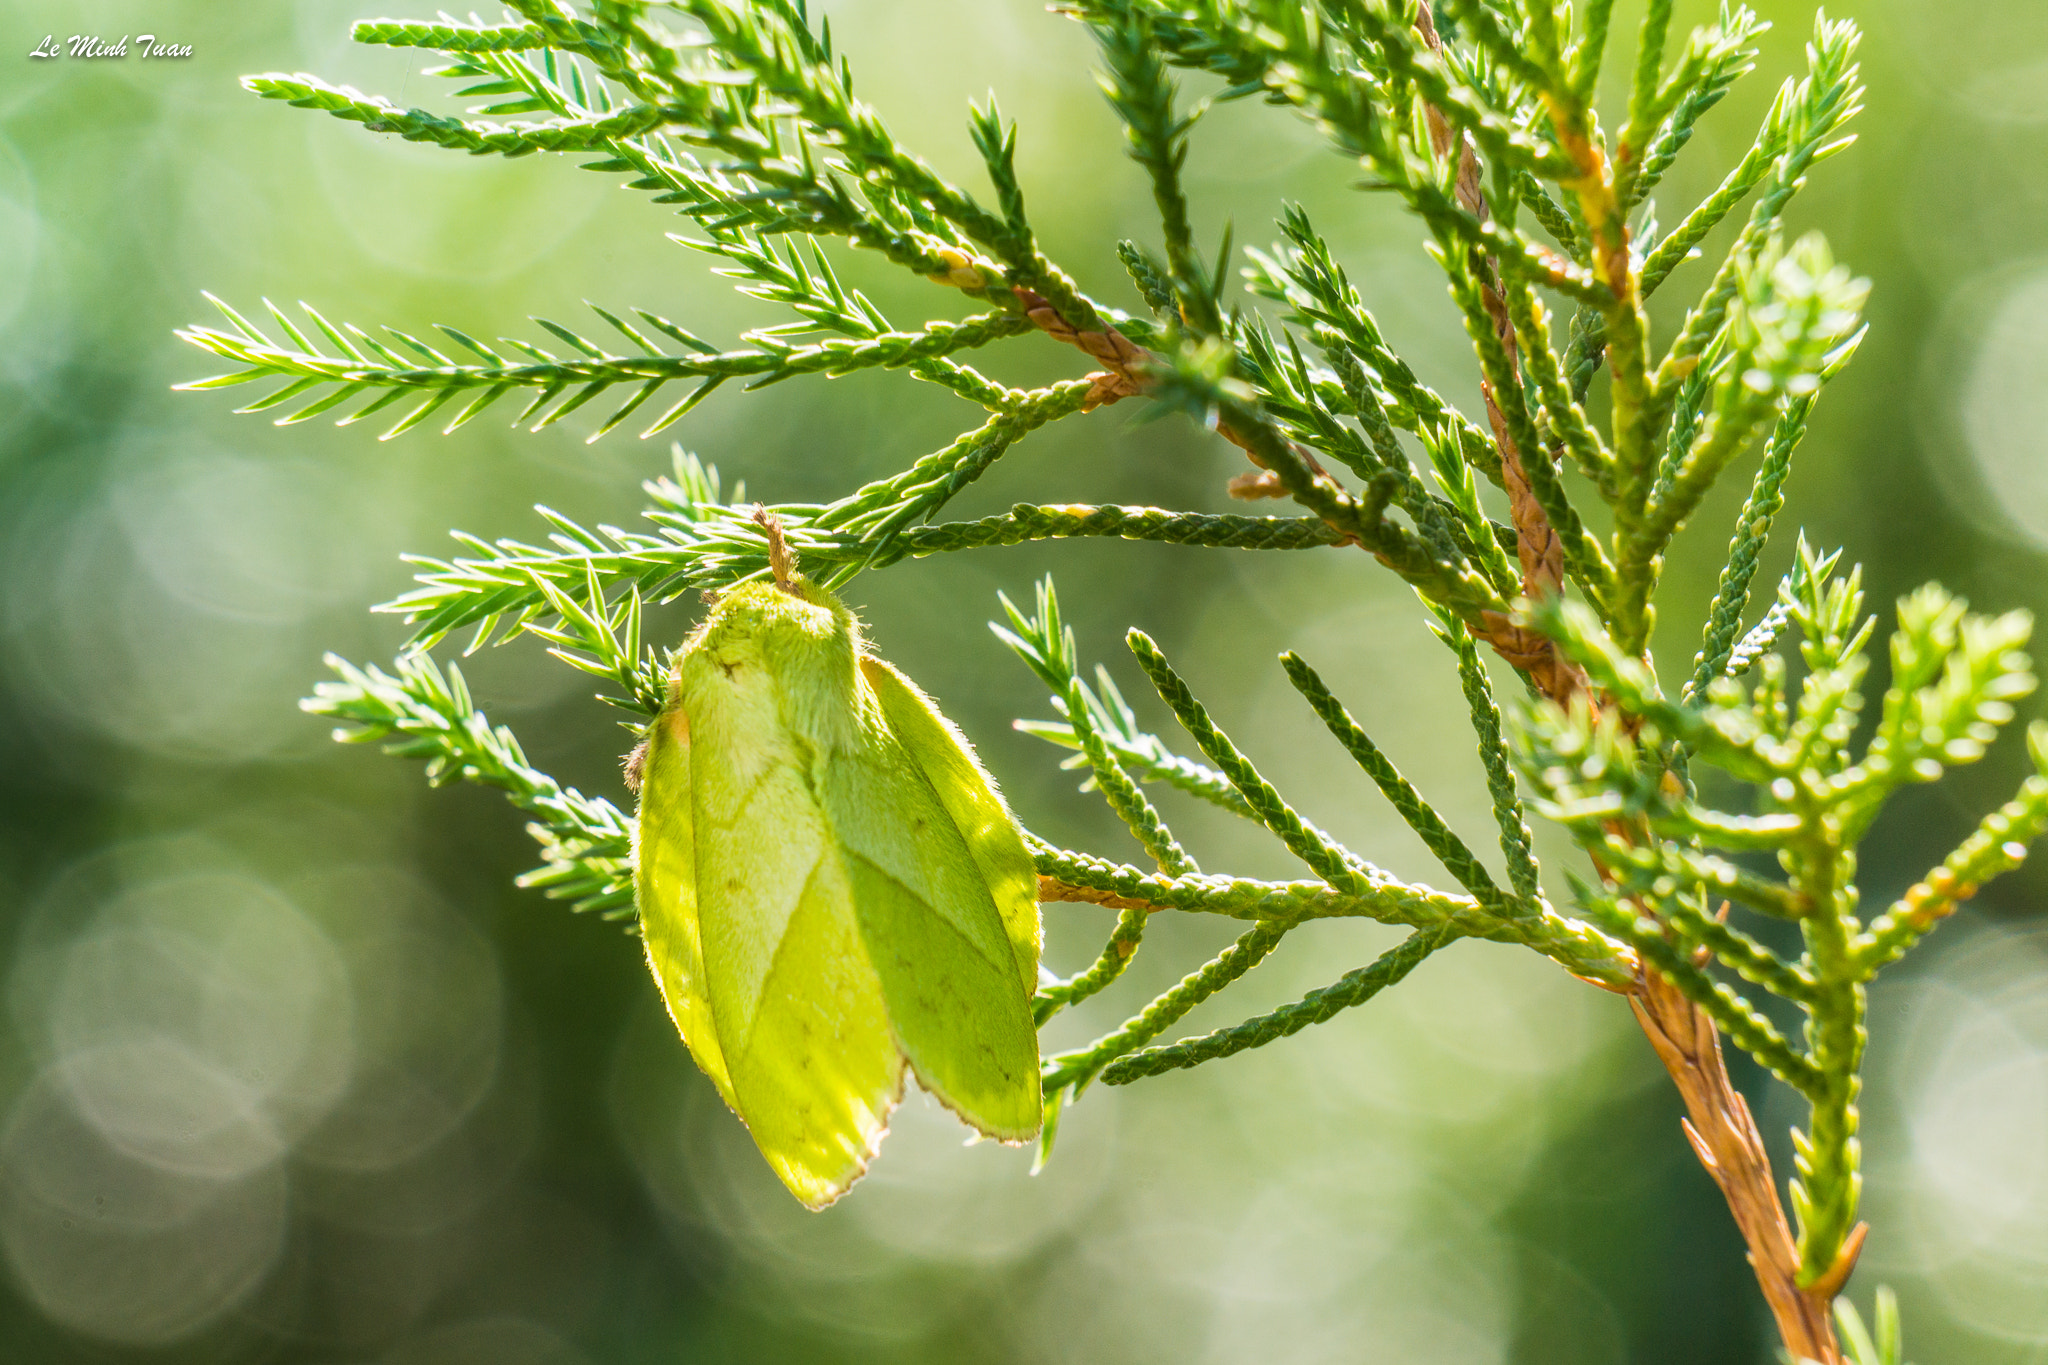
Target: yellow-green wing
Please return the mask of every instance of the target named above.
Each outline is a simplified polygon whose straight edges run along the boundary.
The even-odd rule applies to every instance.
[[[980,870],[1012,945],[1026,996],[1038,989],[1037,969],[1042,938],[1035,868],[1015,821],[992,780],[957,729],[937,709],[930,698],[886,661],[863,655],[860,670],[880,704],[890,729],[931,784]]]
[[[857,1179],[873,1156],[903,1087],[903,1057],[891,1032],[882,987],[863,947],[849,883],[803,765],[808,752],[781,723],[776,682],[759,668],[690,660],[684,686],[693,722],[691,765],[699,918],[706,989],[729,1076],[733,1103],[767,1160],[798,1199],[814,1209],[831,1203]]]
[[[642,772],[635,852],[637,902],[646,957],[672,1020],[702,1070],[710,1077],[730,1106],[737,1107],[704,988],[704,974],[699,932],[690,770],[690,731],[682,711],[672,707],[659,717],[652,730]]]
[[[978,865],[938,794],[900,744],[877,727],[860,748],[828,755],[819,793],[853,898],[867,957],[874,964],[901,1049],[925,1088],[982,1132],[1011,1142],[1035,1135],[1042,1118],[1036,1033],[1013,945]]]

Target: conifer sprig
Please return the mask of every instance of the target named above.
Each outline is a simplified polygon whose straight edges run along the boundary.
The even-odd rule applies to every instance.
[[[1101,1077],[1105,1085],[1123,1085],[1171,1070],[1185,1069],[1262,1046],[1328,1020],[1341,1011],[1364,1004],[1385,989],[1399,983],[1432,952],[1445,945],[1452,936],[1448,928],[1419,931],[1369,965],[1353,971],[1295,1003],[1215,1032],[1169,1045],[1126,1053],[1103,1069]]]
[[[411,357],[346,322],[338,333],[305,304],[299,305],[340,354],[323,352],[265,301],[293,344],[282,345],[217,300],[231,330],[197,327],[179,332],[183,338],[245,368],[179,386],[196,390],[274,379],[284,385],[236,411],[263,411],[307,398],[312,400],[276,420],[279,426],[305,421],[367,394],[366,405],[338,419],[343,426],[413,395],[422,401],[379,439],[392,440],[456,397],[468,398],[443,432],[451,433],[512,392],[527,391],[531,396],[514,425],[533,419],[531,430],[543,429],[618,386],[631,388],[630,398],[586,438],[593,442],[620,425],[670,382],[698,381],[692,393],[639,434],[645,439],[667,429],[725,382],[740,378],[750,390],[809,373],[835,377],[870,368],[908,368],[1033,329],[1029,320],[1013,314],[988,312],[956,323],[936,322],[917,332],[881,332],[854,339],[831,339],[799,346],[778,332],[754,332],[754,346],[723,352],[644,310],[634,309],[646,331],[593,304],[593,308],[638,354],[620,354],[547,318],[535,323],[571,353],[563,357],[525,340],[502,339],[505,352],[445,325],[439,330],[483,363],[462,363],[405,333],[384,329]],[[666,353],[646,332],[657,332],[683,344],[681,353]]]
[[[650,533],[581,525],[547,508],[537,509],[553,530],[545,546],[506,538],[491,542],[458,533],[456,539],[471,553],[451,558],[411,556],[420,586],[378,607],[414,625],[413,646],[427,649],[460,630],[479,628],[477,644],[511,638],[531,624],[556,618],[548,587],[589,603],[590,583],[607,603],[630,591],[659,604],[760,575],[769,569],[768,545],[741,488],[723,500],[716,471],[677,449],[677,476],[648,482]],[[891,527],[889,517],[840,530],[833,505],[771,505],[803,571],[827,580],[851,568],[881,569],[905,559],[1041,540],[1102,536],[1214,549],[1305,550],[1338,544],[1338,536],[1318,519],[1179,512],[1151,507],[1017,504],[1004,513],[969,521]],[[1185,762],[1151,749],[1134,731],[1105,730],[1122,760],[1183,787],[1192,782],[1231,807],[1226,783],[1186,777]],[[900,511],[902,502],[883,502],[883,510]]]
[[[1870,629],[1856,575],[1837,576],[1837,557],[1817,555],[1802,542],[1798,563],[1780,591],[1785,617],[1796,627],[1807,676],[1795,700],[1783,696],[1780,666],[1752,689],[1717,671],[1692,705],[1667,703],[1649,672],[1610,639],[1583,606],[1546,606],[1539,622],[1612,700],[1613,710],[1533,706],[1520,730],[1517,762],[1538,794],[1538,810],[1567,827],[1607,874],[1607,890],[1579,883],[1580,908],[1630,945],[1721,1025],[1728,1037],[1808,1099],[1812,1128],[1799,1138],[1792,1197],[1801,1283],[1822,1285],[1852,1254],[1857,1195],[1856,1074],[1865,1041],[1864,986],[1875,963],[1893,961],[1988,879],[2016,867],[2048,824],[2048,726],[2037,724],[2028,742],[2037,772],[2014,798],[1902,900],[1866,928],[1857,915],[1856,847],[1892,792],[1978,758],[2036,682],[2023,649],[2032,623],[2021,613],[1982,618],[1936,587],[1925,588],[1899,602],[1892,673],[1875,733],[1860,756],[1850,750]],[[1671,773],[1677,752],[1758,786],[1755,815],[1738,815],[1703,807]],[[1686,959],[1691,951],[1798,1007],[1807,1016],[1806,1047],[1795,1048],[1740,994]],[[1799,923],[1806,949],[1787,959],[1702,907],[1716,900]],[[1702,850],[1775,851],[1786,876],[1764,877]]]
[[[634,917],[631,819],[605,799],[587,797],[532,766],[509,728],[492,725],[473,702],[458,668],[443,669],[422,652],[402,655],[392,672],[356,665],[331,654],[326,661],[340,679],[318,684],[303,709],[339,723],[334,736],[343,742],[378,744],[390,755],[422,761],[430,785],[462,780],[498,788],[518,808],[536,817],[529,830],[541,847],[544,863],[520,882],[570,902],[577,912],[596,912],[609,920]]]
[[[533,340],[336,327],[310,307],[183,333],[236,368],[184,388],[270,383],[244,410],[351,423],[392,408],[394,437],[446,411],[451,432],[514,394],[537,432],[603,399],[590,440],[631,421],[648,437],[687,419],[709,396],[811,376],[895,370],[948,389],[981,411],[955,438],[828,502],[771,506],[801,571],[830,586],[912,557],[1083,536],[1191,547],[1365,552],[1415,590],[1455,658],[1506,872],[1499,880],[1334,699],[1338,690],[1290,653],[1282,665],[1326,727],[1464,889],[1446,893],[1371,865],[1300,815],[1143,633],[1129,644],[1202,758],[1181,755],[1141,724],[1104,669],[1087,678],[1049,582],[997,632],[1049,689],[1057,718],[1018,725],[1068,752],[1156,864],[1150,871],[1030,840],[1043,902],[1109,906],[1119,916],[1093,966],[1038,993],[1037,1019],[1118,985],[1152,914],[1177,910],[1246,920],[1243,938],[1087,1047],[1045,1059],[1045,1159],[1063,1109],[1097,1077],[1117,1085],[1275,1042],[1364,1002],[1459,937],[1525,945],[1631,1001],[1687,1103],[1693,1140],[1728,1195],[1791,1356],[1831,1365],[1898,1365],[1897,1313],[1881,1299],[1876,1337],[1845,1313],[1846,1357],[1827,1311],[1860,1248],[1857,1113],[1867,985],[2048,829],[2048,728],[2028,737],[2036,774],[1950,855],[1867,924],[1857,915],[1856,848],[1892,795],[1983,755],[2033,684],[2024,616],[1979,616],[1936,588],[1899,603],[1887,692],[1864,723],[1870,622],[1856,576],[1805,545],[1758,624],[1742,627],[1820,390],[1855,353],[1864,289],[1815,237],[1786,245],[1785,211],[1862,105],[1855,24],[1817,17],[1801,79],[1785,82],[1743,156],[1703,200],[1658,218],[1650,198],[1757,56],[1761,21],[1739,4],[1682,33],[1671,0],[1648,0],[1631,34],[1614,32],[1612,0],[1572,8],[1545,0],[1066,0],[1060,11],[1092,28],[1108,97],[1160,223],[1069,268],[1047,256],[1029,209],[1048,192],[1020,168],[1021,131],[989,98],[965,120],[989,190],[954,184],[856,95],[853,68],[798,0],[679,0],[667,5],[511,0],[505,22],[368,20],[359,42],[438,53],[460,110],[412,109],[304,74],[250,77],[250,90],[369,130],[480,157],[565,152],[687,219],[677,238],[777,320],[724,347],[649,311],[597,309],[602,335],[539,319]],[[526,881],[608,915],[632,913],[631,820],[553,781],[423,651],[464,630],[473,649],[531,634],[637,717],[662,705],[666,660],[641,640],[642,608],[769,572],[760,509],[679,448],[673,475],[648,482],[644,528],[590,527],[549,510],[540,542],[460,535],[457,556],[415,559],[419,586],[383,607],[413,624],[414,642],[390,672],[342,663],[307,705],[359,739],[426,761],[430,778],[492,784],[531,815],[547,862]],[[1234,253],[1228,226],[1204,221],[1182,180],[1208,102],[1187,102],[1175,71],[1221,79],[1209,102],[1256,96],[1313,126],[1337,156],[1329,174],[1395,197],[1419,223],[1472,345],[1469,412],[1421,380],[1379,328],[1368,295],[1299,206],[1279,206],[1273,248]],[[1296,502],[1297,516],[1029,502],[947,523],[935,518],[1038,427],[1134,397],[1231,442],[1253,465],[1228,491]],[[1185,1013],[1252,971],[1297,924],[1365,917],[1415,929],[1403,944],[1293,1004],[1195,1039],[1167,1039]],[[1668,696],[1651,650],[1665,558],[1710,491],[1762,445],[1684,686]],[[1315,874],[1289,883],[1205,874],[1165,821],[1169,787],[1261,824]],[[1719,1062],[1723,1032],[1806,1100],[1786,1221],[1761,1136]],[[900,327],[841,275],[849,248],[970,301],[970,315]],[[969,365],[968,353],[1037,333],[1079,350],[1092,372],[1026,392]],[[1666,343],[1654,345],[1644,305],[1740,210],[1742,223]],[[1584,850],[1569,914],[1545,897],[1524,797]],[[1710,767],[1755,790],[1742,810],[1708,805],[1688,778]],[[1135,317],[1094,300],[1080,282],[1123,272],[1145,305]],[[1533,694],[1504,722],[1482,644]],[[1797,955],[1745,926],[1753,912],[1798,925]],[[1789,1038],[1755,992],[1783,1001],[1807,1026]],[[1602,99],[1599,74],[1619,61],[1627,89]]]

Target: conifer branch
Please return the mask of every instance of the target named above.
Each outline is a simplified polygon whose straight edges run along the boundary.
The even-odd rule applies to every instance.
[[[549,120],[541,122],[500,124],[436,115],[421,109],[403,109],[380,97],[367,96],[347,86],[332,86],[310,74],[271,73],[244,78],[244,87],[263,98],[283,101],[295,107],[319,110],[346,121],[359,123],[372,133],[394,133],[408,141],[424,142],[477,155],[527,156],[538,152],[586,153],[604,149],[616,139],[639,137],[666,124],[677,111],[654,105],[634,105],[599,117]]]
[[[1988,881],[2018,867],[2026,857],[2029,846],[2048,830],[2048,723],[2036,722],[2028,734],[2029,750],[2038,771],[2027,778],[2016,797],[1985,818],[1971,836],[1901,898],[1875,919],[1856,944],[1857,964],[1864,979],[1900,957]]]
[[[636,418],[654,436],[712,396],[808,375],[897,370],[949,389],[987,414],[947,443],[825,503],[759,506],[692,457],[646,487],[645,528],[590,527],[546,509],[539,543],[458,535],[457,557],[417,559],[418,587],[385,607],[413,624],[415,645],[389,672],[342,663],[306,705],[353,739],[426,761],[429,778],[494,785],[531,816],[546,862],[524,882],[611,916],[633,913],[633,822],[541,773],[421,649],[471,629],[471,648],[531,634],[635,718],[668,706],[666,658],[642,641],[643,607],[793,567],[828,587],[912,557],[1085,536],[1213,549],[1362,548],[1420,594],[1455,658],[1506,867],[1504,887],[1294,655],[1289,680],[1467,893],[1449,894],[1378,869],[1299,816],[1141,633],[1130,646],[1203,758],[1183,757],[1142,726],[1104,669],[1087,680],[1050,588],[997,632],[1051,690],[1057,718],[1018,726],[1067,751],[1157,864],[1151,872],[1028,839],[1043,903],[1088,902],[1119,913],[1093,966],[1036,994],[1036,1020],[1118,984],[1154,913],[1170,909],[1246,920],[1242,939],[1088,1047],[1044,1059],[1043,1161],[1064,1107],[1098,1076],[1115,1085],[1261,1046],[1360,1003],[1460,936],[1524,945],[1629,998],[1687,1105],[1689,1138],[1726,1195],[1790,1354],[1845,1365],[1828,1307],[1860,1250],[1857,1124],[1868,983],[2048,829],[2048,727],[2029,736],[2037,774],[1928,876],[1866,927],[1858,918],[1857,849],[1892,795],[1983,756],[2034,684],[2024,615],[1980,616],[1935,587],[1901,600],[1875,726],[1862,725],[1872,633],[1858,574],[1805,544],[1762,621],[1743,633],[1760,564],[1818,391],[1854,354],[1863,289],[1816,239],[1784,244],[1786,207],[1861,105],[1854,24],[1818,19],[1802,80],[1784,85],[1740,163],[1660,237],[1648,199],[1756,56],[1761,21],[1741,5],[1684,35],[1669,0],[1645,4],[1617,128],[1597,119],[1614,6],[1448,0],[1067,0],[1099,41],[1107,92],[1160,215],[1158,257],[1130,241],[1108,250],[1145,303],[1137,318],[1099,304],[1039,244],[1017,128],[989,98],[966,121],[991,188],[979,197],[944,177],[854,93],[852,66],[796,0],[678,0],[668,7],[513,0],[505,22],[367,20],[358,42],[442,54],[461,112],[417,110],[302,74],[250,77],[257,95],[470,156],[568,152],[689,220],[679,240],[784,319],[724,348],[649,310],[595,311],[616,342],[541,318],[537,341],[367,331],[277,309],[183,333],[235,367],[185,389],[267,383],[241,411],[350,424],[391,409],[390,438],[444,412],[451,432],[515,394],[536,431],[606,399],[591,440]],[[1255,93],[1295,114],[1423,225],[1473,346],[1481,421],[1421,382],[1304,211],[1284,205],[1273,249],[1244,253],[1248,301],[1226,303],[1231,233],[1203,222],[1181,178],[1204,109]],[[933,518],[1039,426],[1139,395],[1238,445],[1255,466],[1231,491],[1294,500],[1307,515],[1280,518],[1049,502],[944,524]],[[1154,1046],[1190,1009],[1240,979],[1298,923],[1364,917],[1415,929],[1401,947],[1295,1003],[1205,1036]],[[1768,431],[1687,679],[1667,697],[1652,652],[1664,555],[1711,490]],[[1163,784],[1260,822],[1316,876],[1274,883],[1201,873],[1145,790]],[[1760,1132],[1721,1062],[1721,1030],[1809,1103],[1785,1213]],[[977,301],[978,315],[900,328],[843,276],[827,248],[851,247]],[[1033,391],[1015,390],[966,364],[966,352],[1033,331],[1081,351],[1095,372]],[[1653,355],[1645,303],[1740,208],[1743,224],[1661,355]],[[1591,860],[1578,920],[1544,901],[1522,790]],[[1534,696],[1504,723],[1478,644],[1520,669]],[[1731,972],[1805,1017],[1804,1049],[1718,974]],[[1706,767],[1752,789],[1738,814],[1702,804],[1689,778]],[[1753,912],[1798,923],[1800,951],[1771,947],[1738,919]],[[1174,70],[1221,79],[1209,102],[1185,105]],[[1490,516],[1479,478],[1506,491],[1507,525]],[[1576,305],[1559,329],[1538,290]],[[1843,1315],[1861,1365],[1877,1347]]]
[[[1261,920],[1230,947],[1157,998],[1115,1030],[1099,1038],[1086,1047],[1044,1059],[1041,1085],[1048,1097],[1070,1089],[1078,1093],[1110,1063],[1158,1037],[1191,1010],[1244,975],[1270,954],[1293,924],[1282,920]]]
[[[1709,1016],[1727,1036],[1780,1079],[1808,1097],[1822,1089],[1822,1074],[1814,1062],[1794,1049],[1778,1030],[1744,998],[1699,970],[1665,937],[1663,926],[1653,917],[1636,915],[1627,908],[1587,892],[1579,902],[1599,926],[1630,944],[1657,973]]]
[[[1816,1002],[1817,985],[1810,970],[1802,964],[1788,962],[1762,943],[1726,921],[1725,908],[1722,916],[1709,915],[1687,897],[1670,897],[1658,901],[1658,908],[1666,924],[1683,938],[1707,949],[1719,963],[1782,999],[1809,1005]]]
[[[595,912],[608,919],[630,919],[635,915],[632,864],[632,822],[605,799],[585,797],[531,766],[509,728],[492,725],[475,706],[458,669],[442,670],[424,653],[401,656],[392,673],[357,666],[331,654],[325,659],[340,681],[319,683],[302,709],[339,722],[335,737],[342,742],[381,745],[387,754],[423,761],[430,785],[462,780],[498,788],[517,807],[537,817],[528,829],[542,849],[544,864],[520,881],[570,903],[576,912]]]
[[[1491,683],[1471,636],[1444,612],[1438,611],[1430,629],[1455,654],[1460,681],[1488,788],[1499,841],[1511,885],[1525,907],[1537,907],[1540,901],[1540,871],[1533,852],[1533,834],[1527,824],[1502,730],[1503,719],[1492,693]]]
[[[1749,600],[1750,589],[1775,517],[1783,505],[1783,486],[1819,393],[1818,389],[1790,398],[1777,420],[1738,521],[1703,633],[1703,644],[1681,700],[1692,703],[1710,683],[1725,672],[1739,672],[1735,665],[1741,621]],[[1823,385],[1851,359],[1863,333],[1858,331],[1825,359],[1818,377]],[[1769,644],[1760,639],[1750,652],[1751,656]]]
[[[1107,66],[1102,88],[1125,125],[1129,154],[1150,176],[1164,240],[1169,286],[1176,305],[1174,313],[1197,336],[1216,335],[1223,326],[1218,296],[1221,282],[1196,257],[1188,206],[1179,178],[1188,153],[1188,134],[1201,110],[1183,117],[1174,111],[1178,92],[1154,43],[1152,26],[1140,10],[1127,10],[1116,23],[1093,26]]]
[[[1290,682],[1300,691],[1332,734],[1379,789],[1402,818],[1466,891],[1494,914],[1509,918],[1528,912],[1534,907],[1515,904],[1504,894],[1472,852],[1391,763],[1328,690],[1317,673],[1298,656],[1289,652],[1281,657]]]
[[[1033,329],[1028,319],[1005,313],[985,314],[956,323],[935,322],[918,332],[888,332],[855,340],[838,338],[796,347],[769,333],[753,334],[760,346],[723,353],[642,312],[649,329],[667,332],[690,346],[684,354],[662,354],[646,335],[610,312],[592,307],[641,353],[620,356],[552,321],[537,318],[539,325],[576,353],[564,359],[529,343],[509,339],[504,344],[527,357],[519,362],[459,331],[441,328],[457,345],[481,358],[483,364],[461,364],[403,333],[385,330],[427,365],[412,364],[347,323],[343,326],[358,344],[349,345],[319,322],[337,341],[335,356],[308,345],[282,346],[224,306],[233,330],[198,327],[178,331],[180,337],[246,368],[178,386],[191,391],[275,378],[285,386],[236,411],[262,411],[334,386],[338,387],[277,421],[282,426],[309,419],[364,393],[376,394],[371,406],[339,419],[345,425],[411,391],[437,406],[463,391],[478,391],[445,430],[456,430],[506,394],[522,388],[537,393],[519,420],[541,411],[533,430],[541,429],[616,386],[634,385],[633,396],[589,437],[593,441],[618,426],[668,382],[704,380],[692,395],[641,434],[644,438],[663,430],[720,384],[746,378],[749,390],[805,374],[843,375],[863,369],[908,367]],[[424,411],[386,433],[387,439],[417,423]],[[547,412],[549,403],[572,388],[574,395]]]
[[[991,623],[991,628],[1050,688],[1093,775],[1092,783],[1164,874],[1171,876],[1198,873],[1200,869],[1172,834],[1155,807],[1121,767],[1096,729],[1092,717],[1101,708],[1081,678],[1072,630],[1061,623],[1056,592],[1049,577],[1037,584],[1037,611],[1028,617],[1005,596],[998,596],[1014,630]]]
[[[421,586],[377,608],[415,625],[414,645],[428,648],[455,632],[494,617],[504,638],[550,615],[539,579],[574,593],[594,572],[607,600],[631,589],[650,602],[666,602],[760,574],[768,567],[767,548],[745,502],[720,503],[714,488],[704,500],[683,505],[661,501],[664,482],[651,485],[658,503],[646,513],[660,528],[650,535],[607,526],[587,528],[542,508],[561,540],[547,547],[506,538],[493,542],[457,535],[472,554],[449,559],[411,556]],[[1146,507],[1017,505],[1008,512],[972,521],[873,529],[838,530],[816,525],[820,510],[784,504],[773,507],[805,572],[829,576],[849,566],[884,568],[905,559],[1041,540],[1106,537],[1208,548],[1298,551],[1337,544],[1335,533],[1315,518],[1273,518],[1177,512]],[[1124,747],[1118,757],[1145,767],[1145,779],[1181,782],[1183,760]],[[1229,791],[1221,779],[1186,778],[1212,799]]]
[[[1658,388],[1668,392],[1687,372],[1720,333],[1750,262],[1762,251],[1811,167],[1846,148],[1855,139],[1839,131],[1860,109],[1864,91],[1853,56],[1861,35],[1852,22],[1817,19],[1814,40],[1808,47],[1809,73],[1786,100],[1784,150],[1780,153],[1742,231],[1701,300],[1692,308],[1658,370]]]
[[[353,41],[370,45],[422,48],[453,54],[539,50],[550,46],[557,40],[548,30],[533,24],[493,25],[467,25],[449,22],[435,23],[384,19],[355,22],[350,35]],[[578,23],[577,27],[591,43],[608,43],[607,36],[595,26]]]
[[[1164,1046],[1127,1053],[1101,1071],[1101,1079],[1105,1085],[1122,1085],[1173,1070],[1188,1068],[1263,1046],[1329,1020],[1341,1011],[1361,1005],[1405,978],[1426,957],[1449,942],[1452,935],[1445,929],[1419,931],[1369,965],[1348,973],[1329,986],[1313,991],[1298,1002],[1210,1034]]]

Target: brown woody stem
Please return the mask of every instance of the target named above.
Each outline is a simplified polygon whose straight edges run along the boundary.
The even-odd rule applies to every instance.
[[[1715,1023],[1664,977],[1644,965],[1631,1005],[1640,1024],[1679,1090],[1688,1111],[1685,1132],[1700,1160],[1719,1186],[1749,1249],[1749,1258],[1786,1348],[1796,1361],[1843,1365],[1829,1308],[1862,1240],[1854,1235],[1837,1274],[1807,1289],[1798,1285],[1799,1257],[1763,1141],[1746,1101],[1729,1080]],[[1612,174],[1583,120],[1555,106],[1551,111],[1562,144],[1580,167],[1576,188],[1594,243],[1597,271],[1615,296],[1609,330],[1611,349],[1642,351],[1636,272],[1629,257],[1627,228],[1614,193]],[[1524,591],[1531,599],[1562,590],[1562,543],[1529,485],[1523,459],[1490,388],[1484,394],[1517,535]],[[1484,640],[1560,706],[1588,690],[1588,680],[1551,643],[1503,619]],[[1457,148],[1456,195],[1462,207],[1483,220],[1489,216],[1474,147],[1434,107],[1425,109],[1432,142],[1439,158]],[[1619,456],[1626,462],[1647,425],[1636,355],[1612,354]],[[1494,263],[1488,260],[1480,274],[1486,311],[1518,375],[1516,339]],[[1441,48],[1428,3],[1418,6],[1417,28],[1431,49]],[[1651,566],[1621,565],[1644,577]],[[1639,649],[1647,640],[1624,642]]]
[[[780,519],[764,505],[756,504],[751,519],[762,528],[767,538],[771,573],[776,586],[784,592],[794,592],[793,582],[796,575],[796,558],[789,548]]]
[[[1528,481],[1523,453],[1513,438],[1491,385],[1482,381],[1482,396],[1502,466],[1502,483],[1510,498],[1510,517],[1517,534],[1517,551],[1524,594],[1532,600],[1560,592],[1564,579],[1562,543]],[[1490,612],[1474,633],[1510,664],[1525,672],[1542,693],[1562,700],[1585,687],[1584,675],[1559,653],[1553,641]],[[1491,211],[1482,188],[1476,150],[1433,105],[1424,108],[1433,147],[1439,159],[1457,155],[1455,195],[1461,207],[1484,222]],[[1483,257],[1478,259],[1482,297],[1490,321],[1514,371],[1519,375],[1518,343],[1494,262]],[[1442,47],[1427,4],[1418,8],[1417,28],[1433,51]],[[1535,451],[1534,458],[1548,458],[1547,452]]]
[[[1631,1004],[1638,1021],[1680,1091],[1688,1113],[1683,1129],[1700,1161],[1719,1186],[1749,1249],[1749,1258],[1785,1346],[1795,1360],[1837,1365],[1843,1360],[1830,1313],[1831,1302],[1853,1264],[1862,1239],[1862,1228],[1852,1235],[1836,1274],[1807,1290],[1798,1286],[1799,1259],[1762,1139],[1747,1102],[1729,1079],[1713,1021],[1666,979],[1647,970]]]

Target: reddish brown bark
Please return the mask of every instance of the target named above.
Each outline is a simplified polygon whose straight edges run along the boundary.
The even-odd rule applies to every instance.
[[[1749,1249],[1749,1259],[1787,1349],[1796,1360],[1843,1365],[1830,1311],[1832,1299],[1850,1270],[1861,1244],[1861,1227],[1827,1282],[1802,1289],[1797,1280],[1798,1255],[1763,1141],[1746,1101],[1728,1078],[1716,1027],[1708,1015],[1646,966],[1630,1003],[1638,1021],[1680,1092],[1689,1114],[1683,1128],[1699,1159],[1719,1186]],[[1490,387],[1483,392],[1518,538],[1524,593],[1532,598],[1562,590],[1562,556],[1558,536],[1529,487],[1522,454],[1513,441]],[[1511,663],[1524,669],[1544,694],[1562,705],[1588,692],[1587,679],[1545,642],[1505,621],[1486,642]],[[1601,244],[1603,273],[1618,297],[1633,298],[1624,222],[1592,223]],[[1462,207],[1483,220],[1489,215],[1470,139],[1459,139],[1456,193]],[[1482,283],[1485,306],[1512,365],[1519,359],[1514,331],[1490,261]],[[1450,156],[1455,132],[1435,109],[1428,110],[1429,128],[1438,156]],[[1587,176],[1605,177],[1597,146],[1569,146]],[[1441,47],[1426,3],[1418,9],[1418,28],[1430,48]]]

